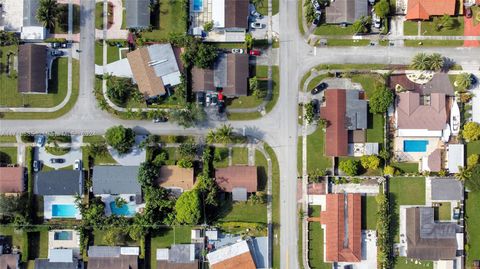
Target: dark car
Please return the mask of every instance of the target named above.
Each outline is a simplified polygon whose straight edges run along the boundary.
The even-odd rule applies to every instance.
[[[318,26],[320,23],[320,19],[321,18],[317,17],[313,20],[312,24],[315,26]]]
[[[34,160],[36,161],[33,161],[33,168],[34,172],[37,172],[41,170],[41,165],[42,165],[41,161],[38,160]]]
[[[471,85],[473,86],[477,84],[477,80],[476,76],[472,75],[471,76]]]
[[[311,90],[311,94],[313,95],[317,94],[322,91],[326,89],[328,86],[328,84],[327,84],[323,82],[322,82],[313,89]]]
[[[320,112],[320,108],[319,101],[318,99],[313,99],[311,102],[313,106],[313,111],[315,114],[316,115]]]
[[[205,104],[205,92],[197,92],[196,97],[197,104],[204,106]]]
[[[472,12],[471,8],[466,8],[466,10],[465,14],[467,18],[471,18],[472,16]]]
[[[51,47],[55,49],[59,48],[61,46],[60,43],[56,42],[52,42],[54,43],[51,43]]]
[[[225,110],[225,104],[222,100],[220,103],[219,101],[218,108],[218,113],[223,113]]]
[[[65,159],[61,158],[51,158],[50,161],[52,164],[55,163],[64,163],[65,161]]]
[[[168,120],[168,118],[164,117],[159,117],[155,118],[151,121],[154,123],[167,122]]]
[[[68,43],[66,42],[62,43],[61,44],[61,48],[68,48]]]
[[[63,51],[56,50],[52,50],[51,52],[51,56],[53,56],[58,57],[63,55]]]

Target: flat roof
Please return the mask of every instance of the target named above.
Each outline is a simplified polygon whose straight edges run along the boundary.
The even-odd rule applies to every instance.
[[[458,173],[459,171],[459,167],[464,167],[464,145],[462,144],[450,144],[448,145],[447,158],[447,167],[450,173]]]

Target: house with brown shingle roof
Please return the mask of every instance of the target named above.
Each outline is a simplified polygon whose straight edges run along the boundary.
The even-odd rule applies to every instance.
[[[251,253],[250,248],[246,240],[244,240],[239,242],[219,249],[215,251],[211,252],[207,254],[207,258],[211,269],[229,269],[234,268],[251,269],[255,269],[257,268]]]
[[[138,263],[139,249],[138,247],[100,246],[90,246],[88,250],[88,269],[139,269]]]
[[[325,261],[330,262],[360,262],[362,257],[361,244],[362,246],[361,231],[362,214],[361,199],[361,194],[355,193],[345,194],[341,193],[335,194],[326,194],[326,209],[322,208],[320,219],[321,223],[325,228],[325,244],[326,248]]]
[[[429,95],[425,95],[421,96],[419,93],[408,91],[397,94],[396,113],[396,120],[397,136],[404,136],[431,137],[442,137],[442,130],[444,130],[447,123],[446,100],[446,95],[443,93],[433,93]]]
[[[407,6],[407,10],[406,19],[409,20],[429,20],[431,16],[441,16],[445,14],[452,16],[455,15],[456,0],[408,0]]]
[[[147,99],[150,98],[164,95],[168,89],[181,83],[181,74],[178,60],[172,47],[171,44],[156,44],[146,47],[142,47],[127,54],[127,58],[133,75],[133,80],[138,86],[139,90]]]
[[[0,194],[10,194],[15,195],[24,192],[24,167],[0,167]]]
[[[220,189],[224,192],[233,193],[233,200],[246,200],[247,193],[252,193],[257,191],[258,182],[257,171],[257,166],[230,166],[225,168],[219,168],[215,170],[215,179]]]
[[[19,45],[18,60],[18,76],[17,91],[23,93],[47,93],[48,89],[48,78],[47,55],[47,48],[45,45],[29,44]]]
[[[182,192],[193,189],[194,183],[194,172],[193,168],[182,168],[178,166],[174,165],[164,165],[166,166],[161,166],[158,179],[156,180],[156,184],[164,188],[175,190]]]
[[[248,19],[249,13],[249,0],[211,0],[208,5],[204,5],[201,12],[207,13],[213,23],[213,30],[209,32],[205,38],[206,41],[213,42],[243,42],[245,39],[245,34],[249,27],[249,23]],[[193,20],[192,26],[194,35],[195,33],[197,35],[202,32],[197,30],[203,29],[203,25],[196,24],[196,20]]]

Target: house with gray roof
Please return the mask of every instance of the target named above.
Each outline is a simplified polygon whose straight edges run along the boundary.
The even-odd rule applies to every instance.
[[[21,31],[21,39],[28,41],[40,41],[44,39],[46,35],[46,30],[42,23],[36,18],[36,14],[39,7],[40,0],[23,0],[23,24]]]
[[[144,29],[150,27],[150,7],[149,9],[150,0],[125,0],[126,18],[126,28],[131,29]]]
[[[199,262],[196,256],[195,244],[176,244],[172,245],[170,249],[166,248],[158,249],[156,251],[157,269],[175,269],[179,268],[184,269],[199,269]]]
[[[326,16],[326,23],[331,24],[352,24],[363,16],[368,16],[368,0],[332,0],[325,10]]]
[[[35,269],[53,269],[51,268],[60,269],[75,269],[79,268],[79,263],[78,259],[74,257],[72,249],[50,249],[49,251],[48,258],[44,259],[39,258],[35,259]]]
[[[139,269],[138,265],[139,247],[99,246],[90,246],[88,250],[88,269]]]
[[[464,187],[462,182],[457,180],[454,178],[429,178],[431,187],[431,201],[463,201],[464,197]]]

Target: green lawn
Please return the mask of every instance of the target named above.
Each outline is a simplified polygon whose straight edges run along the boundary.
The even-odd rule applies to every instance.
[[[28,249],[29,247],[28,256],[29,254],[28,260],[32,260],[36,258],[47,258],[48,254],[48,227],[41,227],[43,228],[38,228],[33,231],[29,231],[28,234]]]
[[[228,148],[224,147],[216,147],[214,151],[216,157],[218,156],[219,159],[215,160],[214,160],[213,164],[215,168],[221,168],[228,167],[229,161],[228,162],[228,157],[229,153]]]
[[[425,177],[392,177],[389,182],[389,186],[391,195],[391,198],[395,199],[395,205],[397,205],[397,213],[398,211],[398,206],[403,205],[425,205]]]
[[[266,204],[258,204],[252,205],[246,202],[239,202],[223,201],[222,207],[217,212],[220,222],[248,222],[263,223],[267,223],[267,209]]]
[[[265,149],[271,160],[272,166],[272,213],[273,235],[275,239],[273,241],[273,261],[272,268],[280,268],[280,234],[279,230],[280,226],[280,190],[280,177],[279,166],[277,158],[275,153],[269,145],[264,145]]]
[[[415,173],[419,171],[419,165],[418,163],[400,162],[398,163],[391,163],[391,166],[395,167],[401,174],[408,173]]]
[[[302,0],[297,0],[297,14],[299,31],[303,37],[304,33],[305,35],[305,30],[303,26],[303,11],[302,13],[303,7]]]
[[[403,26],[404,24],[404,35],[418,35],[418,28],[417,21],[404,21]]]
[[[440,220],[451,220],[451,203],[449,202],[441,202],[439,207],[435,207],[435,219]]]
[[[466,153],[467,157],[471,155],[472,154],[480,154],[480,140],[476,141],[470,142],[466,144]]]
[[[0,138],[0,143],[16,143],[16,138],[15,136],[11,136],[1,135]]]
[[[241,96],[230,99],[227,99],[227,104],[228,108],[251,108],[259,106],[265,100],[262,98],[258,98],[252,95],[249,89],[247,96]],[[255,75],[258,80],[258,88],[266,92],[268,91],[268,66],[255,65]],[[272,71],[272,77],[274,74]],[[276,84],[272,85],[273,86]]]
[[[54,112],[45,113],[29,112],[13,112],[3,113],[3,119],[26,119],[30,120],[39,119],[52,119],[57,118],[69,112],[77,100],[79,92],[79,62],[73,58],[72,67],[72,94],[66,105],[62,108]],[[52,106],[59,99],[63,100],[65,98],[67,89],[67,65],[63,66],[62,62],[67,60],[66,58],[62,58],[58,61],[60,66],[53,66],[56,70],[52,70],[53,81],[50,85],[52,92],[46,95],[35,95],[39,98],[46,97],[51,95],[55,95],[58,97],[52,97],[48,100],[35,99],[39,104],[39,106],[44,107]],[[40,104],[42,102],[50,102],[50,105]],[[60,78],[59,79],[57,84],[56,77]],[[28,97],[30,101],[34,97]],[[57,70],[59,75],[55,75]],[[0,77],[4,77],[3,73]],[[53,94],[54,91],[57,94]],[[62,101],[58,101],[59,104]],[[63,97],[59,96],[63,95]],[[0,100],[2,100],[1,96]]]
[[[152,265],[156,264],[156,248],[169,248],[173,244],[183,244],[190,243],[191,230],[195,228],[190,226],[173,226],[170,228],[163,228],[159,231],[153,234],[152,235],[150,243],[150,264]]]
[[[329,75],[327,74],[321,74],[323,75],[319,75],[314,78],[309,82],[307,87],[307,91],[310,91],[318,85],[323,80],[329,77]],[[303,90],[303,85],[304,84],[300,85],[300,90]]]
[[[5,164],[16,164],[17,162],[17,148],[15,147],[0,147],[0,163]]]
[[[268,163],[264,155],[260,151],[256,150],[255,153],[255,165],[257,166],[258,184],[258,190],[261,191],[265,191],[266,189],[268,177],[267,178],[268,167]]]
[[[307,136],[307,165],[308,173],[316,169],[329,169],[332,165],[331,158],[324,156],[324,142],[325,136],[323,131],[320,127],[315,132]],[[302,152],[301,148],[302,140],[303,139],[299,138],[299,146],[300,150],[298,152],[298,157],[299,169],[301,169]]]
[[[476,260],[480,259],[480,206],[480,192],[468,192],[466,198],[465,207],[467,235],[467,240],[466,244],[469,246],[469,250],[467,252],[467,265],[471,265],[473,260]]]
[[[256,6],[256,10],[261,14],[265,16],[268,16],[268,0],[260,0],[259,2],[258,0],[258,5]],[[278,13],[279,9],[279,0],[272,0],[272,16]]]
[[[106,154],[102,156],[98,156],[94,158],[94,165],[102,165],[113,164],[117,164],[117,163],[108,152]],[[88,155],[85,147],[82,147],[82,152],[83,160],[82,160],[84,164],[87,164],[88,162]]]
[[[54,33],[59,34],[67,34],[68,32],[68,4],[58,4],[59,7],[61,11],[59,12],[57,22],[55,25]],[[73,28],[72,30],[74,34],[81,32],[80,31],[80,6],[78,5],[72,4],[73,10],[73,20],[72,18]]]
[[[106,44],[107,48],[107,64],[110,63],[120,60],[119,51],[120,51],[118,47],[114,46],[109,46],[111,45]],[[95,45],[95,64],[99,65],[103,65],[103,44],[96,42]]]
[[[329,263],[325,263],[323,255],[324,252],[323,248],[324,244],[324,232],[319,222],[310,222],[308,226],[309,226],[308,240],[309,256],[308,258],[309,262],[310,268],[315,269],[329,269],[333,266]]]
[[[464,32],[464,21],[463,17],[459,16],[460,17],[451,17],[457,26],[452,29],[448,29],[444,28],[439,31],[436,30],[435,24],[432,20],[428,21],[422,21],[421,24],[420,34],[426,36],[463,36]],[[404,35],[418,35],[417,25],[417,21],[404,21]]]
[[[376,230],[377,218],[377,207],[376,196],[362,196],[362,229]]]
[[[366,136],[367,134],[367,142],[376,142],[380,144],[381,145],[383,145],[384,139],[384,119],[383,114],[375,114],[367,113],[369,114],[368,121],[368,126]]]
[[[108,245],[106,241],[105,240],[106,230],[94,230],[93,235],[94,241],[94,245],[100,246],[105,245],[103,246]],[[126,234],[124,238],[124,241],[120,243],[120,245],[131,246],[138,246],[140,245],[139,242],[133,240]]]
[[[22,252],[24,251],[24,247],[28,240],[25,240],[25,235],[26,235],[23,231],[19,230],[15,230],[12,226],[2,225],[4,224],[0,225],[0,235],[2,236],[6,236],[8,241],[14,246],[19,247]]]
[[[95,28],[101,30],[103,29],[103,1],[101,2],[96,3],[95,8]]]
[[[396,257],[395,259],[396,261],[394,267],[394,269],[424,269],[433,268],[433,263],[430,261],[421,261],[421,264],[417,264],[414,262],[410,261],[410,259],[405,257]]]
[[[168,38],[170,33],[184,33],[186,29],[186,23],[181,17],[185,7],[182,5],[182,1],[160,0],[160,9],[151,22],[153,26],[153,30],[150,32],[146,31],[142,33],[142,37],[149,39],[161,40],[162,39]]]
[[[381,88],[385,86],[385,81],[383,77],[379,74],[375,73],[371,73],[369,74],[363,74],[353,75],[352,78],[352,82],[360,83],[365,91],[367,96],[367,98],[372,95],[375,90]]]
[[[86,143],[102,143],[106,141],[102,135],[93,135],[91,136],[83,136],[83,142]]]
[[[327,46],[366,46],[370,44],[370,40],[363,40],[345,39],[327,39]]]
[[[355,32],[352,26],[350,25],[346,27],[342,27],[338,25],[326,24],[322,24],[315,29],[314,34],[317,35],[353,35]]]
[[[248,165],[248,150],[247,148],[239,147],[235,147],[233,148],[232,149],[232,165]]]
[[[463,40],[404,40],[404,45],[408,47],[454,47],[463,46],[464,42]],[[422,43],[420,45],[419,41],[420,42]]]

